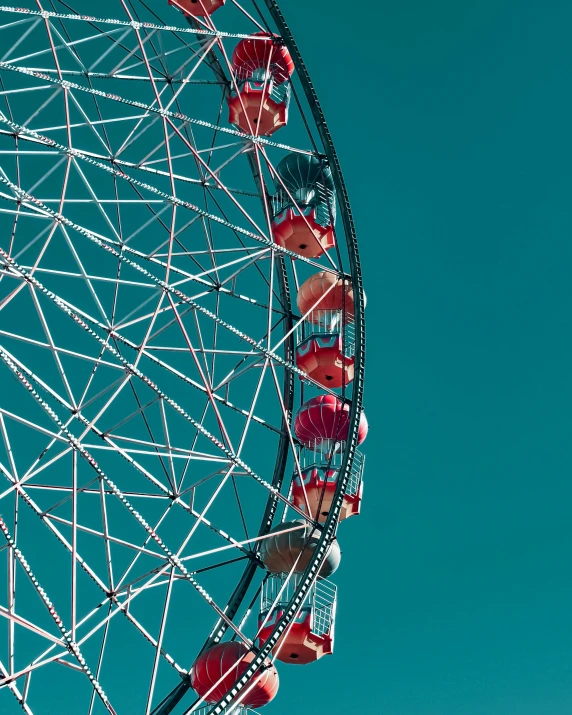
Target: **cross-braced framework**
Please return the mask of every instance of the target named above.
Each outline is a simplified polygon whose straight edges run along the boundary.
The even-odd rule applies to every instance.
[[[290,500],[290,477],[300,473],[299,447],[291,427],[293,409],[319,388],[294,364],[294,336],[302,321],[292,297],[308,275],[326,269],[352,281],[355,295],[356,371],[353,385],[342,387],[341,398],[351,402],[352,421],[337,492],[341,496],[352,466],[361,402],[363,364],[362,291],[351,215],[333,147],[306,72],[276,3],[231,0],[215,15],[190,20],[165,0],[107,0],[90,4],[99,17],[84,16],[85,4],[58,0],[28,0],[24,8],[0,6],[0,398],[0,567],[7,580],[0,593],[0,711],[5,712],[144,713],[173,711],[188,686],[188,670],[201,649],[228,634],[254,648],[257,626],[251,614],[266,576],[258,552],[273,522],[311,518]],[[304,258],[274,243],[271,227],[273,194],[280,189],[297,205],[275,169],[281,159],[291,152],[318,158],[332,168],[339,209],[336,248],[319,258]],[[282,35],[296,62],[288,126],[268,138],[229,125],[227,101],[240,82],[231,60],[235,44],[260,32]],[[312,583],[338,523],[334,504],[313,561],[292,590],[292,605],[238,687],[240,691],[291,621]],[[204,707],[199,700],[184,712]]]

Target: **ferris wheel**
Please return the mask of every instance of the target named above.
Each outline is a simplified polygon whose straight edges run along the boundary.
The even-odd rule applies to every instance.
[[[369,429],[363,410],[364,298],[354,225],[339,163],[316,94],[290,31],[275,0],[109,0],[88,4],[98,16],[87,16],[80,0],[25,0],[25,7],[0,6],[0,503],[0,641],[0,712],[99,714],[251,713],[277,696],[280,667],[302,668],[334,651],[339,522],[360,513],[365,459],[358,448]]]

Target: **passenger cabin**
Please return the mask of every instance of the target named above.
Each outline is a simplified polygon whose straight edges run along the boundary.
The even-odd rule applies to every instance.
[[[286,47],[275,36],[260,32],[240,41],[236,46],[232,55],[232,61],[235,77],[228,100],[229,114],[229,122],[246,134],[269,136],[287,124],[291,89],[289,80],[294,70],[294,64]]]
[[[311,155],[293,152],[284,157],[276,167],[275,185],[276,189],[273,199],[272,233],[275,243],[298,255],[310,258],[317,258],[335,246],[334,226],[336,209],[333,178],[329,167],[324,160]]]
[[[313,450],[302,449],[300,455],[300,471],[295,472],[292,479],[292,501],[300,510],[308,514],[318,522],[325,522],[331,509],[337,487],[342,458],[345,448],[343,443],[340,449],[327,457],[321,449]],[[347,485],[345,490],[339,517],[339,521],[359,514],[363,495],[363,474],[365,462],[365,458],[361,452],[356,450]]]
[[[319,579],[311,588],[304,604],[290,626],[272,651],[278,661],[300,665],[309,664],[333,652],[336,603],[336,588],[334,584],[324,579]],[[295,574],[288,578],[288,574],[274,574],[264,583],[261,599],[259,622],[258,642],[261,647],[282,617],[300,577]]]

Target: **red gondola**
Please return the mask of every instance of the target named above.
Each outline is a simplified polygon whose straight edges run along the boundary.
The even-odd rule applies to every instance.
[[[255,656],[242,642],[232,641],[217,644],[201,654],[194,663],[191,672],[191,685],[198,695],[208,703],[216,703],[226,695],[245,671]],[[254,681],[254,685],[249,686],[240,702],[245,706],[255,708],[263,706],[270,702],[276,695],[279,684],[278,674],[276,670],[268,659],[267,666]]]
[[[320,522],[324,522],[329,514],[336,490],[339,471],[338,467],[329,467],[325,465],[312,465],[301,470],[301,474],[294,476],[292,486],[292,500],[297,507],[306,512],[309,505],[311,517]],[[339,521],[359,514],[363,490],[363,484],[360,479],[355,485],[349,485],[344,496],[342,507],[340,511]]]
[[[296,351],[296,365],[311,378],[325,387],[338,388],[351,382],[354,376],[354,358],[344,355],[341,333],[323,333],[310,336],[298,344]]]
[[[301,443],[310,448],[333,442],[343,442],[347,440],[349,424],[350,405],[334,395],[320,395],[305,402],[298,411],[295,421],[294,428],[296,436]],[[360,418],[358,437],[358,444],[362,443],[367,436],[368,424],[363,411]]]
[[[288,117],[289,87],[288,80],[294,70],[294,65],[288,50],[271,35],[261,32],[250,36],[264,39],[244,38],[233,50],[232,63],[236,74],[238,86],[234,88],[228,100],[230,122],[246,133],[260,135],[270,135],[286,124]]]
[[[308,322],[318,324],[329,324],[335,318],[339,321],[339,315],[332,315],[338,313],[345,312],[345,322],[353,322],[354,310],[353,289],[350,282],[341,278],[336,274],[328,271],[321,271],[310,276],[300,287],[297,298],[297,304],[300,312]]]
[[[287,208],[273,219],[272,227],[274,240],[279,245],[299,255],[309,258],[317,258],[335,246],[335,238],[333,228],[329,226],[321,226],[316,219],[316,208],[310,205],[304,211],[303,216],[291,208]]]
[[[279,641],[273,652],[278,660],[287,663],[303,665],[313,662],[333,652],[333,632],[329,630],[325,633],[313,633],[313,621],[315,617],[312,607],[305,606],[301,610],[288,631]],[[259,621],[260,632],[259,639],[260,646],[265,642],[278,622],[283,617],[284,606],[280,606],[273,611],[264,625],[262,625],[266,614],[261,614]]]

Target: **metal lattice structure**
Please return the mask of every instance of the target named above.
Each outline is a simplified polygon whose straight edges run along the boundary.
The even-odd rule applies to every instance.
[[[164,0],[101,0],[94,18],[75,0],[24,0],[25,7],[0,6],[0,309],[0,572],[8,575],[0,597],[0,712],[57,713],[71,701],[74,713],[223,713],[238,702],[304,604],[320,600],[319,629],[329,628],[335,612],[335,589],[316,578],[335,535],[344,494],[360,490],[364,459],[356,450],[363,395],[364,347],[364,299],[354,225],[339,162],[311,82],[287,24],[275,1],[231,0],[211,17],[191,19]],[[305,464],[291,424],[295,408],[317,391],[335,393],[310,379],[295,363],[294,346],[304,327],[294,296],[307,275],[325,269],[352,283],[355,307],[352,324],[343,326],[347,354],[356,362],[354,380],[336,393],[351,406],[348,436],[334,458],[338,472],[335,497],[309,566],[274,596],[284,604],[282,617],[263,646],[256,646],[256,609],[266,579],[259,548],[270,528],[287,519],[312,519],[291,501],[290,482]],[[288,153],[315,157],[331,170],[335,192],[321,187],[327,207],[337,203],[336,248],[317,259],[300,256],[274,242],[271,216],[288,189],[276,190],[278,161]],[[242,85],[231,59],[235,43],[256,33],[274,33],[289,50],[296,68],[290,84],[272,92],[290,105],[288,125],[268,138],[229,125],[226,102]],[[243,641],[256,655],[224,700],[212,705],[182,700],[190,689],[189,671],[198,653],[228,636]],[[125,664],[140,674],[137,693],[125,684]]]

